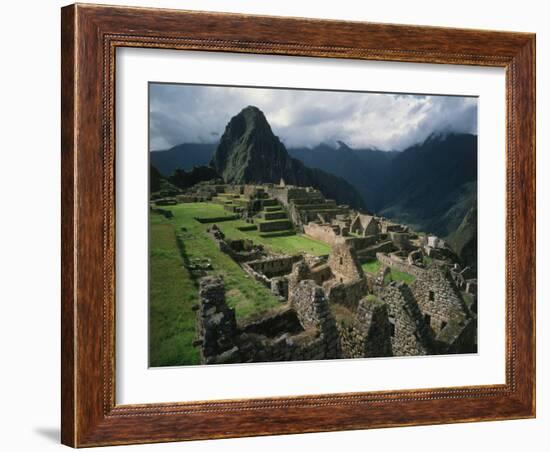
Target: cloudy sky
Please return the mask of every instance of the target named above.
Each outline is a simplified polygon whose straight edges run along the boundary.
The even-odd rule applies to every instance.
[[[255,105],[263,111],[275,134],[289,147],[307,146],[312,147],[322,142],[330,144],[342,141],[354,148],[373,147],[384,150],[401,150],[426,138],[433,132],[458,132],[477,133],[477,99],[464,97],[320,91],[206,86],[195,85],[150,84],[150,150],[165,149],[184,142],[217,142],[230,118],[249,105]]]

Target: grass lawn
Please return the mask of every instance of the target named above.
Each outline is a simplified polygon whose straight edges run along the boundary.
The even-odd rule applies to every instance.
[[[195,318],[194,313],[191,309],[192,305],[197,302],[197,290],[188,272],[182,265],[182,260],[176,244],[176,237],[174,228],[171,224],[159,222],[161,216],[151,215],[150,272],[149,361],[150,366],[163,366],[200,363],[198,349],[192,346],[195,334]]]
[[[373,274],[377,274],[379,271],[381,267],[381,265],[377,258],[362,264],[362,269],[366,272]]]
[[[213,269],[208,273],[224,275],[227,303],[235,309],[237,318],[244,318],[279,305],[278,299],[265,287],[248,276],[231,258],[219,251],[214,242],[206,233],[209,224],[200,224],[193,217],[218,217],[225,212],[222,206],[212,204],[196,203],[165,207],[173,211],[174,218],[168,219],[156,214],[150,215],[150,338],[150,366],[160,366],[194,364],[199,364],[198,350],[191,345],[195,335],[195,313],[191,309],[192,305],[198,303],[198,282],[184,266],[183,262],[210,259]],[[180,250],[177,244],[178,234],[180,239]]]
[[[235,220],[222,222],[217,225],[229,239],[249,239],[268,248],[277,253],[294,254],[305,252],[316,256],[327,255],[330,253],[330,246],[323,242],[313,239],[301,234],[287,235],[283,235],[276,237],[277,233],[273,233],[274,236],[269,237],[269,234],[261,234],[258,230],[250,231],[242,231],[237,228],[251,225],[242,220]]]

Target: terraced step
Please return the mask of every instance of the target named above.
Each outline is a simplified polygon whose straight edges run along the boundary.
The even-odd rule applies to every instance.
[[[223,205],[232,203],[232,200],[226,197],[216,196],[212,198],[212,202],[214,203]]]
[[[306,204],[295,205],[298,210],[320,210],[318,211],[337,209],[337,204],[333,201],[328,201],[324,203]]]
[[[242,206],[240,206],[232,203],[230,204],[226,204],[222,207],[224,207],[224,210],[234,213],[240,212],[243,210]]]
[[[243,226],[237,227],[238,230],[244,232],[254,231],[258,229],[257,225],[245,225],[247,226]]]
[[[282,211],[276,211],[272,212],[264,211],[261,215],[264,220],[269,220],[284,219],[288,218],[286,212]]]
[[[268,206],[264,208],[265,211],[270,212],[281,211],[283,210],[281,206],[277,205],[278,206]]]
[[[277,231],[273,232],[261,233],[258,235],[262,238],[273,238],[278,237],[291,236],[296,235],[296,232],[292,229],[286,229],[288,230]]]
[[[276,220],[264,221],[258,223],[258,228],[261,233],[287,230],[292,228],[292,224],[290,220],[286,219],[280,219]]]
[[[262,207],[273,206],[278,206],[278,201],[275,199],[269,198],[271,199],[265,199],[261,200],[262,206]]]

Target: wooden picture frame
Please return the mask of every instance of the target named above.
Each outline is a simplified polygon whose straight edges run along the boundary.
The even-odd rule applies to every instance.
[[[77,4],[62,8],[62,423],[62,443],[76,447],[358,429],[397,426],[527,418],[535,417],[535,38],[534,34],[351,22],[88,5]],[[506,381],[501,385],[318,395],[310,396],[118,406],[115,402],[115,112],[115,51],[119,46],[373,60],[503,67],[506,71]]]

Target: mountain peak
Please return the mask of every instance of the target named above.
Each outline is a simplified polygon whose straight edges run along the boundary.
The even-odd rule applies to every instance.
[[[264,114],[258,107],[250,105],[244,108],[236,115],[232,119],[240,120],[244,120],[247,126],[251,127],[252,126],[265,125],[269,126],[268,122]]]
[[[284,145],[273,132],[263,112],[255,106],[248,106],[231,118],[227,125],[210,163],[226,183],[242,184],[247,183],[279,183],[282,178],[288,185],[312,186],[324,192],[325,196],[334,197],[339,202],[361,207],[363,202],[360,196],[351,185],[337,177],[309,168],[289,155]]]
[[[244,108],[237,114],[231,118],[227,125],[221,141],[225,139],[233,140],[242,137],[247,137],[253,135],[272,135],[273,133],[263,112],[257,106],[248,106]]]
[[[239,114],[241,114],[249,116],[260,116],[265,118],[265,117],[263,113],[258,107],[251,105],[248,106],[243,108]]]
[[[238,183],[247,182],[278,182],[283,175],[289,157],[286,150],[278,138],[274,135],[268,122],[262,111],[254,106],[247,106],[230,119],[221,138],[217,149],[212,158],[211,164],[222,176],[226,182]]]

